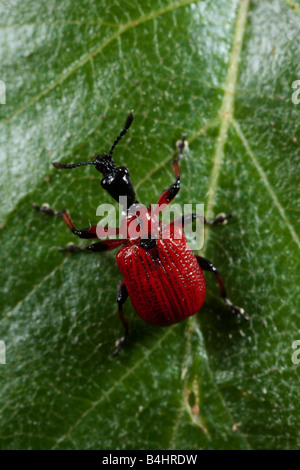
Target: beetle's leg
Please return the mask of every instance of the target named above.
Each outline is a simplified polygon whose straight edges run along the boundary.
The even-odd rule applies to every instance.
[[[59,248],[58,251],[63,252],[70,252],[74,253],[91,251],[92,252],[103,252],[112,250],[118,247],[123,243],[123,239],[107,239],[109,240],[105,240],[93,243],[82,247],[80,246],[75,245],[71,242],[67,247],[63,248]]]
[[[179,161],[175,160],[172,163],[173,168],[176,179],[175,183],[174,183],[168,188],[162,192],[157,202],[158,207],[161,206],[168,205],[175,197],[178,193],[180,189],[180,172],[178,162]],[[160,208],[157,212],[160,212],[164,209]]]
[[[177,142],[177,147],[178,153],[177,157],[173,160],[172,165],[174,173],[176,180],[171,186],[162,192],[158,200],[157,205],[156,213],[160,213],[164,209],[165,205],[168,205],[176,196],[180,189],[180,175],[179,162],[183,156],[183,152],[185,147],[185,143],[186,135],[183,133],[181,141]],[[162,205],[162,208],[158,207]]]
[[[220,291],[220,293],[225,303],[231,310],[235,315],[240,316],[246,320],[250,320],[249,319],[244,313],[244,309],[237,306],[233,305],[231,301],[228,299],[224,283],[220,275],[215,267],[211,262],[204,258],[196,255],[196,258],[200,267],[203,271],[207,271],[212,272],[214,273],[217,279],[219,285]]]
[[[228,219],[229,219],[235,216],[232,214],[230,214],[220,213],[216,218],[210,221],[208,220],[204,217],[204,224],[212,226],[213,225],[223,225],[227,224]],[[194,220],[198,217],[197,214],[192,214],[195,218]]]
[[[187,215],[182,217],[182,222],[183,224],[187,224],[191,223],[197,219],[198,218],[204,221],[204,225],[210,225],[208,226],[219,225],[225,225],[227,222],[227,220],[233,217],[233,214],[227,214],[221,213],[214,219],[210,221],[201,215],[193,213],[194,214]]]
[[[195,221],[196,219],[200,219],[204,224],[205,225],[213,226],[214,225],[222,225],[226,224],[228,219],[233,217],[233,214],[229,214],[227,215],[223,213],[219,214],[216,218],[211,221],[208,220],[203,216],[199,214],[191,213],[193,214],[184,215],[181,217],[176,218],[175,220],[170,223],[170,226],[176,226],[182,228],[183,228],[188,225]]]
[[[64,221],[73,234],[83,239],[98,239],[97,232],[97,225],[92,226],[86,229],[77,230],[74,225],[67,211],[63,210],[57,211],[50,208],[48,204],[44,204],[40,206],[33,204],[33,208],[38,211],[45,214],[49,215],[60,216]],[[117,235],[120,231],[116,228],[108,228],[105,232],[106,236]]]
[[[118,289],[117,297],[118,309],[119,317],[124,327],[124,334],[120,340],[118,340],[116,349],[113,353],[113,356],[116,356],[124,346],[126,342],[128,336],[129,330],[129,326],[127,321],[122,310],[122,307],[124,303],[128,297],[128,292],[124,281],[123,280]]]

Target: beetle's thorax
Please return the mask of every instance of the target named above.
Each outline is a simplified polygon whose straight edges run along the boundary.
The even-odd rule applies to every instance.
[[[128,244],[136,243],[139,239],[156,239],[160,238],[161,231],[161,227],[158,215],[154,213],[151,209],[147,208],[141,204],[136,203],[131,206],[127,212],[123,217],[121,222],[120,231],[124,239],[126,239]]]

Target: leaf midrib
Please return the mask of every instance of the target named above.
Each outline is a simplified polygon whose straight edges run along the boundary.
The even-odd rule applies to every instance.
[[[228,134],[228,131],[232,121],[234,110],[234,100],[236,88],[238,72],[238,67],[240,59],[250,0],[241,0],[237,16],[228,70],[225,81],[223,98],[219,112],[220,120],[220,128],[217,140],[208,190],[208,195],[206,207],[206,216],[209,220],[213,214],[213,208],[216,200],[216,196],[221,168],[224,158],[224,149]],[[188,358],[192,353],[192,344],[191,337],[198,327],[194,316],[188,322],[186,334],[187,339],[186,344],[186,352],[182,366],[182,371],[188,367]],[[234,421],[231,412],[227,405],[223,396],[218,388],[214,375],[210,366],[209,356],[206,350],[207,366],[211,380],[220,398],[229,420],[233,427]],[[188,389],[187,378],[182,382],[182,406],[179,411],[179,417],[182,412],[182,408],[187,405],[184,399],[185,390]],[[204,247],[202,253],[205,254],[209,239],[209,231],[206,229]],[[246,438],[238,428],[238,433],[244,442],[246,447],[251,448]],[[176,435],[172,435],[172,446],[176,439]],[[203,349],[206,345],[203,341]],[[207,439],[211,436],[206,435]]]

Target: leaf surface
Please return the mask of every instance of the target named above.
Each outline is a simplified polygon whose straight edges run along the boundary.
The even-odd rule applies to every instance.
[[[299,106],[291,101],[293,81],[300,79],[299,56],[300,5],[296,2],[275,0],[166,1],[118,2],[101,0],[33,2],[2,2],[0,33],[0,79],[6,83],[6,105],[0,105],[1,208],[1,284],[0,339],[5,341],[7,365],[0,365],[0,449],[240,449],[257,448],[288,449],[299,448],[299,367],[291,361],[292,341],[299,339]],[[171,164],[176,141],[185,130],[190,145],[181,164],[182,188],[175,202],[183,203],[205,203],[206,217],[232,212],[236,215],[225,227],[215,227],[206,233],[203,254],[215,264],[225,281],[230,298],[245,309],[250,318],[249,325],[231,316],[221,302],[215,280],[207,274],[208,296],[200,313],[183,323],[166,328],[156,328],[141,321],[127,301],[125,311],[131,326],[128,347],[115,359],[110,354],[122,332],[116,312],[116,288],[121,279],[113,253],[66,256],[56,250],[75,239],[59,219],[44,216],[32,210],[32,203],[48,203],[57,210],[67,207],[78,229],[99,222],[95,209],[101,203],[112,202],[100,186],[98,174],[90,167],[60,172],[51,167],[51,161],[76,162],[89,160],[93,154],[107,152],[132,108],[136,117],[129,133],[114,152],[117,164],[128,166],[139,198],[144,204],[155,203],[161,191],[173,183]]]

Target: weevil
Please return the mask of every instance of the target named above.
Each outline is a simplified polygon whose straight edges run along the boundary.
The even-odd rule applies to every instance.
[[[130,210],[133,206],[139,210],[139,203],[127,167],[117,167],[112,157],[114,150],[121,138],[126,134],[133,122],[133,114],[129,113],[123,129],[114,141],[109,153],[99,154],[91,161],[69,164],[53,162],[55,169],[71,169],[91,164],[102,174],[101,185],[116,202],[126,198],[128,209],[123,211],[120,229],[107,228],[106,232],[108,236],[112,233],[123,236],[119,238],[101,240],[83,247],[72,244],[59,251],[80,252],[88,251],[103,252],[120,248],[116,255],[117,263],[123,277],[117,292],[118,313],[124,329],[124,334],[118,342],[113,354],[117,355],[126,342],[129,331],[128,322],[123,312],[123,304],[129,296],[136,313],[144,320],[152,325],[165,326],[180,322],[197,313],[204,302],[206,287],[203,271],[211,272],[216,276],[221,296],[225,303],[234,314],[248,320],[243,309],[233,304],[228,298],[223,280],[215,266],[205,258],[192,253],[183,232],[183,227],[195,221],[199,215],[195,214],[185,215],[172,221],[166,226],[162,225],[158,215],[173,200],[180,190],[180,173],[179,164],[185,148],[185,133],[177,144],[177,153],[172,165],[176,181],[161,193],[154,211],[148,207],[146,211]],[[67,210],[53,210],[46,203],[41,206],[33,204],[34,209],[49,215],[61,216],[72,233],[82,239],[97,239],[97,225],[77,231]],[[211,221],[203,217],[203,224],[212,226],[226,223],[232,215],[221,214]],[[135,236],[127,235],[135,232]]]

